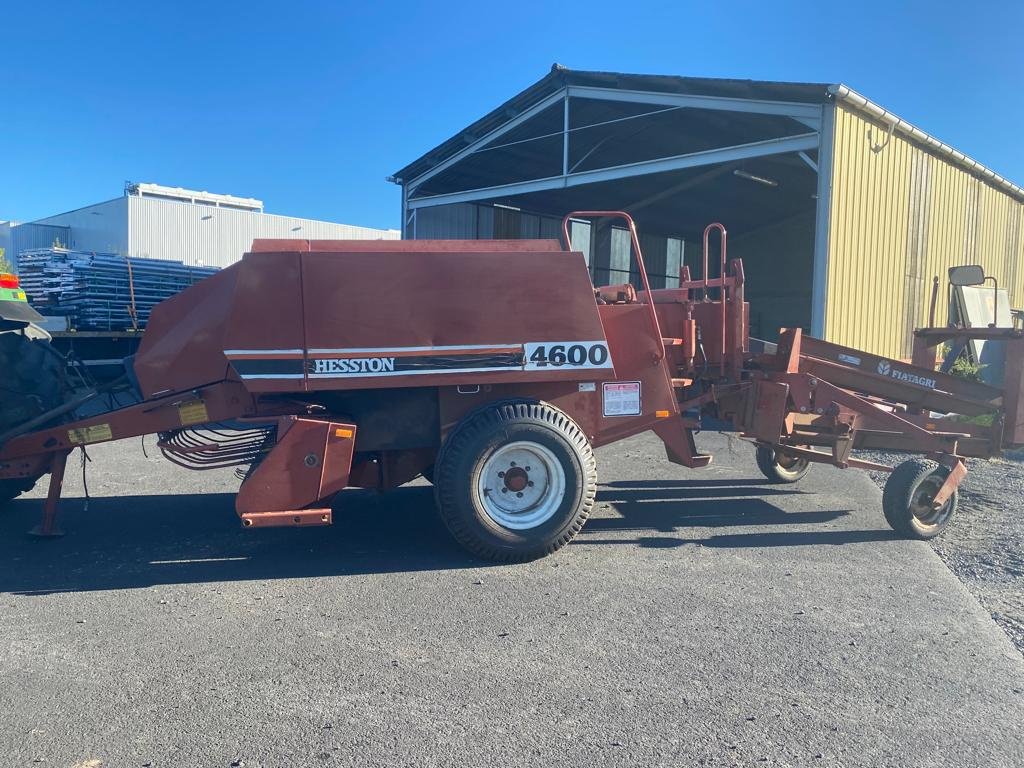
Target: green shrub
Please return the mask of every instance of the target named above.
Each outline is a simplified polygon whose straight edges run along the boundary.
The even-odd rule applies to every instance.
[[[955,361],[949,371],[951,375],[970,381],[982,382],[981,370],[986,366],[969,360],[966,347],[965,347]],[[949,354],[950,350],[949,345],[944,345],[943,352],[944,359]]]

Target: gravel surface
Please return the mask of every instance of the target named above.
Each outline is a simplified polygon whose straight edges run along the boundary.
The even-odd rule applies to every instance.
[[[1024,455],[1018,452],[1007,459],[968,462],[969,473],[959,489],[958,513],[944,533],[930,542],[934,550],[977,598],[1020,650],[1024,654]],[[863,451],[858,456],[894,466],[907,459],[906,455]],[[881,489],[888,477],[887,473],[869,472],[872,478]]]
[[[94,446],[89,474],[92,503],[83,509],[79,467],[69,467],[62,540],[34,541],[23,534],[38,519],[44,487],[0,514],[0,750],[4,766],[224,766],[560,766],[820,766],[1020,768],[1024,763],[1024,658],[926,543],[896,539],[882,518],[879,491],[864,473],[816,467],[798,486],[768,486],[756,471],[751,448],[705,432],[697,442],[716,457],[711,467],[694,472],[667,464],[661,443],[648,434],[599,450],[598,509],[573,545],[534,563],[497,566],[470,558],[454,545],[434,514],[431,489],[420,482],[383,495],[346,490],[331,528],[242,530],[232,508],[237,481],[229,473],[185,471],[140,453],[137,441]]]

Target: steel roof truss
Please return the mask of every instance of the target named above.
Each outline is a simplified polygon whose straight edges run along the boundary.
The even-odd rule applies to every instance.
[[[818,133],[811,132],[793,136],[785,137],[616,166],[572,173],[535,180],[464,191],[408,199],[407,206],[412,209],[491,199],[554,189],[560,189],[618,179],[772,155],[818,149]]]

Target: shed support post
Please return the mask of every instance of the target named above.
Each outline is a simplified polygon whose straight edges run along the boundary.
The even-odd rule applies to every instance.
[[[817,166],[817,192],[812,277],[811,335],[817,338],[825,339],[828,283],[828,260],[832,178],[835,107],[834,102],[822,105],[821,129],[819,135]]]
[[[408,204],[408,191],[407,187],[403,182],[402,187],[402,209],[401,213],[402,217],[401,224],[401,239],[409,239],[407,229],[409,213]]]
[[[564,101],[563,120],[563,146],[562,169],[562,175],[567,176],[569,172],[569,127],[570,123],[569,104],[569,97],[567,89]]]

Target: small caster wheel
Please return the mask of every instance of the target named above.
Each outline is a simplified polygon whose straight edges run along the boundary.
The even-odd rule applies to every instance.
[[[933,508],[932,501],[950,473],[950,468],[925,460],[915,459],[900,463],[890,475],[884,487],[882,505],[886,520],[895,531],[907,537],[924,540],[935,538],[946,529],[956,511],[958,503],[958,492],[954,491],[950,498],[938,509]]]
[[[807,459],[797,457],[769,445],[758,445],[756,451],[756,461],[759,469],[768,480],[773,483],[794,483],[800,480],[808,471],[810,463]]]

